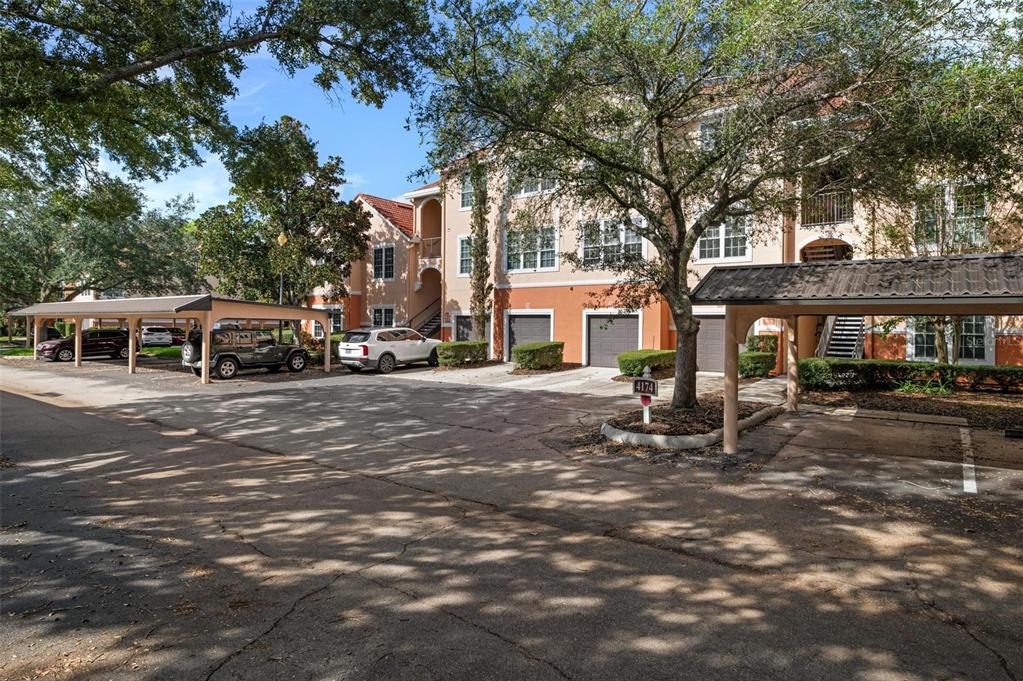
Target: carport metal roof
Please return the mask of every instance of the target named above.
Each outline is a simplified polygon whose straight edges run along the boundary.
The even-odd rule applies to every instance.
[[[281,305],[219,297],[211,294],[126,298],[36,304],[11,312],[11,315],[34,317],[35,337],[39,337],[41,323],[47,319],[61,318],[75,320],[75,363],[80,367],[82,356],[82,319],[126,319],[130,329],[135,329],[143,319],[183,317],[198,319],[202,328],[202,383],[209,383],[209,355],[211,344],[210,332],[217,322],[224,319],[247,320],[287,320],[292,321],[315,320],[329,330],[329,311],[315,308]],[[136,367],[136,343],[129,343],[128,372],[134,374]],[[330,338],[328,333],[325,337],[324,370],[330,372]]]
[[[725,360],[724,451],[733,455],[738,449],[737,403],[738,383],[738,349],[752,323],[764,316],[785,319],[789,410],[796,410],[798,386],[797,317],[801,315],[1023,315],[1023,253],[1013,253],[935,257],[722,267],[713,268],[692,291],[693,304],[725,305]]]

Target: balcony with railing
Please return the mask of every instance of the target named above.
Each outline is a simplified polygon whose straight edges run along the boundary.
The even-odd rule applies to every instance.
[[[847,191],[837,191],[810,195],[803,198],[801,208],[801,222],[803,227],[829,225],[852,222],[854,214],[852,193]]]

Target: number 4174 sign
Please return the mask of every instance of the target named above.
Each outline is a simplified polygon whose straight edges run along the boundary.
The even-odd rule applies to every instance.
[[[649,378],[635,378],[633,381],[633,395],[658,396],[658,383],[655,379]]]

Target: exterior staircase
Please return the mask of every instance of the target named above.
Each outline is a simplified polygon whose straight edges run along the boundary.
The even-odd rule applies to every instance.
[[[416,329],[419,333],[428,338],[432,338],[440,331],[442,323],[442,318],[440,312],[437,313],[420,324]]]
[[[822,356],[850,359],[857,359],[862,358],[863,352],[864,326],[864,320],[862,316],[835,316],[832,323],[824,345]]]

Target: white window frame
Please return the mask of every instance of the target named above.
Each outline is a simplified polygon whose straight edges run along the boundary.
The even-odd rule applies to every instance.
[[[475,201],[474,193],[469,175],[466,175],[463,179],[460,188],[460,196],[459,211],[468,211],[472,209]],[[466,203],[466,198],[468,195],[468,203]]]
[[[458,236],[458,254],[457,277],[466,278],[471,275],[472,263],[471,240],[471,236],[468,235]],[[465,272],[462,271],[462,260],[461,251],[463,243],[470,243],[469,260],[469,269]]]
[[[393,304],[382,304],[378,305],[372,305],[370,308],[370,321],[372,326],[377,327],[377,326],[382,327],[394,328],[396,325],[396,317],[395,310],[396,306]],[[376,324],[375,313],[378,309],[383,312],[390,310],[392,318],[390,325],[382,324]]]
[[[536,267],[528,267],[508,268],[508,259],[509,233],[505,228],[503,235],[503,244],[501,256],[502,267],[506,274],[545,272],[557,272],[560,268],[560,231],[555,220],[554,224],[545,226],[544,229],[553,229],[553,242],[554,264],[550,266],[540,266],[542,251],[539,247],[540,234],[538,229],[536,235],[537,241],[535,250],[536,256]],[[523,261],[521,255],[525,251],[520,249],[520,266]]]
[[[345,322],[344,311],[344,307],[328,310],[331,330],[331,335],[344,331]],[[335,315],[339,317],[339,327],[337,331],[334,330]]]
[[[942,206],[946,217],[952,221],[956,221],[957,200],[956,195],[958,190],[980,187],[983,183],[962,183],[957,180],[945,180],[918,185],[922,188],[931,187],[942,192]],[[913,229],[915,242],[921,219],[920,206],[916,205],[913,209]],[[984,220],[989,222],[991,214],[991,204],[986,192],[983,197],[984,201]],[[968,247],[983,248],[990,244],[990,236],[987,232],[981,235],[982,243],[969,244]],[[930,248],[938,246],[937,242],[932,241],[918,243],[925,252]],[[950,227],[956,230],[956,225]]]
[[[996,328],[997,317],[988,315],[960,315],[964,316],[984,316],[985,321],[984,336],[984,351],[985,357],[981,359],[958,359],[958,365],[987,366],[995,365],[996,341]],[[906,360],[911,361],[936,362],[937,357],[917,357],[915,350],[916,321],[915,317],[908,317],[905,322],[906,334]],[[951,336],[946,336],[947,356],[952,357],[953,343]]]
[[[372,260],[372,280],[379,281],[390,282],[395,280],[395,272],[397,271],[396,254],[397,251],[394,242],[378,244],[373,247]],[[392,258],[391,259],[392,270],[391,277],[377,276],[375,255],[378,250],[386,252],[387,248],[391,249]]]
[[[592,265],[586,265],[585,258],[585,251],[587,247],[585,230],[579,229],[578,257],[583,266],[591,270],[599,270],[604,262],[603,250],[608,244],[602,241],[599,247],[602,251],[600,263]],[[631,231],[637,236],[640,247],[640,257],[645,259],[647,255],[647,240],[638,234],[635,229],[631,229],[626,223],[618,223],[619,231],[619,238],[618,245],[624,254],[626,230]],[[601,236],[603,240],[605,226],[616,221],[609,219],[599,219]],[[631,220],[634,226],[641,227],[645,222],[642,218],[634,216]]]
[[[321,340],[325,337],[325,330],[321,322],[314,320],[313,323],[312,335],[314,339]]]
[[[719,255],[715,257],[700,258],[700,243],[704,240],[706,233],[698,239],[693,254],[693,264],[709,264],[743,262],[751,262],[753,258],[753,250],[751,240],[751,229],[749,223],[751,219],[748,215],[740,218],[729,218],[717,226],[719,233],[717,237]],[[740,256],[724,256],[728,225],[730,221],[740,220],[746,222],[746,235],[745,254]]]
[[[554,180],[539,178],[529,178],[523,180],[521,188],[513,188],[512,194],[513,198],[525,198],[545,193],[552,191],[556,188],[556,184]],[[530,181],[536,182],[536,189],[526,190],[526,183]],[[550,185],[545,187],[545,184]]]

